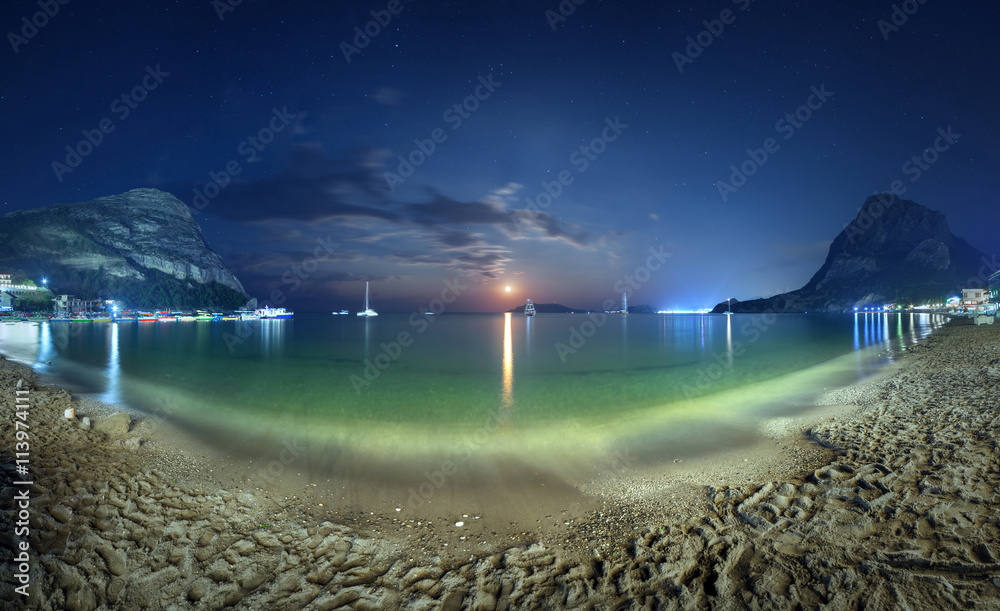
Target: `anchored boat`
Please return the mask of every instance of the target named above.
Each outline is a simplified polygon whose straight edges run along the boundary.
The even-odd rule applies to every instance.
[[[255,310],[256,317],[262,319],[291,319],[294,313],[286,310],[283,308],[270,308],[266,307]]]
[[[357,313],[357,316],[371,317],[372,316],[378,316],[377,312],[371,309],[369,302],[369,283],[370,282],[366,281],[366,292],[364,306],[364,310]]]

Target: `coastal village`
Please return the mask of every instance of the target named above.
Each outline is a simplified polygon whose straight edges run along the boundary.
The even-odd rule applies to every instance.
[[[14,284],[11,273],[0,272],[0,316],[7,321],[98,322],[155,322],[274,319],[279,320],[292,318],[294,313],[283,308],[255,307],[226,312],[209,312],[205,310],[186,311],[166,309],[156,309],[147,311],[131,310],[113,299],[83,299],[70,294],[54,295],[50,300],[51,310],[31,310],[18,306],[19,297],[28,294],[48,293],[44,279],[42,288],[34,284]],[[249,305],[256,304],[254,299]]]
[[[291,319],[294,313],[283,308],[255,307],[255,299],[243,309],[226,312],[210,312],[205,310],[185,311],[162,308],[145,311],[131,310],[114,299],[83,299],[70,294],[54,295],[50,300],[52,308],[35,310],[18,306],[19,297],[27,293],[49,292],[44,279],[42,288],[34,284],[14,284],[12,273],[0,272],[0,318],[9,321],[24,320],[64,322],[150,322],[279,319]],[[996,315],[1000,302],[1000,269],[988,277],[987,286],[982,288],[962,288],[959,294],[948,297],[944,302],[904,306],[893,304],[878,306],[855,307],[854,312],[876,312],[919,311],[969,315],[974,317]],[[529,299],[525,313],[530,316],[536,312]],[[359,316],[369,311],[366,293],[365,309]],[[333,314],[347,314],[346,309]],[[622,312],[627,312],[627,306],[623,304]],[[662,314],[670,311],[658,311]]]

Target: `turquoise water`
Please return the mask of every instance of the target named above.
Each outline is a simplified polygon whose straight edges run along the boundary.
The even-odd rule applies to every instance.
[[[374,437],[404,432],[410,438],[443,439],[471,431],[493,416],[509,430],[526,434],[552,426],[598,427],[642,413],[664,418],[695,401],[708,402],[719,393],[752,386],[855,355],[857,377],[875,352],[912,345],[944,322],[940,315],[894,314],[822,315],[546,315],[460,314],[429,317],[390,314],[372,318],[298,315],[290,321],[127,323],[17,323],[0,325],[0,351],[70,384],[76,390],[152,412],[170,396],[170,409],[179,416],[209,421],[231,419],[267,427],[306,426],[313,434],[352,437],[363,431]]]

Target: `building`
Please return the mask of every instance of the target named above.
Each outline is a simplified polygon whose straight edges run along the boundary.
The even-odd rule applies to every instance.
[[[962,289],[962,310],[972,312],[977,311],[986,310],[989,302],[989,292],[985,289]]]
[[[0,291],[0,312],[7,312],[12,311],[15,298],[11,294],[6,292]]]
[[[988,281],[988,289],[990,294],[990,298],[993,303],[997,303],[1000,302],[1000,270],[996,270],[990,277]]]
[[[71,295],[62,295],[53,300],[54,306],[54,311],[57,313],[70,314],[76,312],[90,313],[96,311],[102,310],[104,305],[102,300],[87,300],[79,299]]]
[[[12,274],[0,272],[0,290],[4,289],[3,288],[12,286]]]

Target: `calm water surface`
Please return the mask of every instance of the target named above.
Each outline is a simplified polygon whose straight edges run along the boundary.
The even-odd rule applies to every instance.
[[[347,437],[365,431],[370,438],[398,434],[427,441],[464,435],[491,421],[524,436],[556,426],[597,429],[641,413],[666,418],[694,400],[708,403],[721,392],[756,386],[811,368],[840,363],[830,374],[845,384],[867,371],[874,354],[915,344],[945,321],[938,315],[895,313],[846,315],[632,315],[628,316],[460,314],[425,317],[389,314],[376,317],[300,315],[289,321],[126,323],[11,323],[0,325],[0,351],[84,392],[149,411],[165,405],[177,415],[209,421],[226,420],[252,425],[305,427],[314,434]]]

